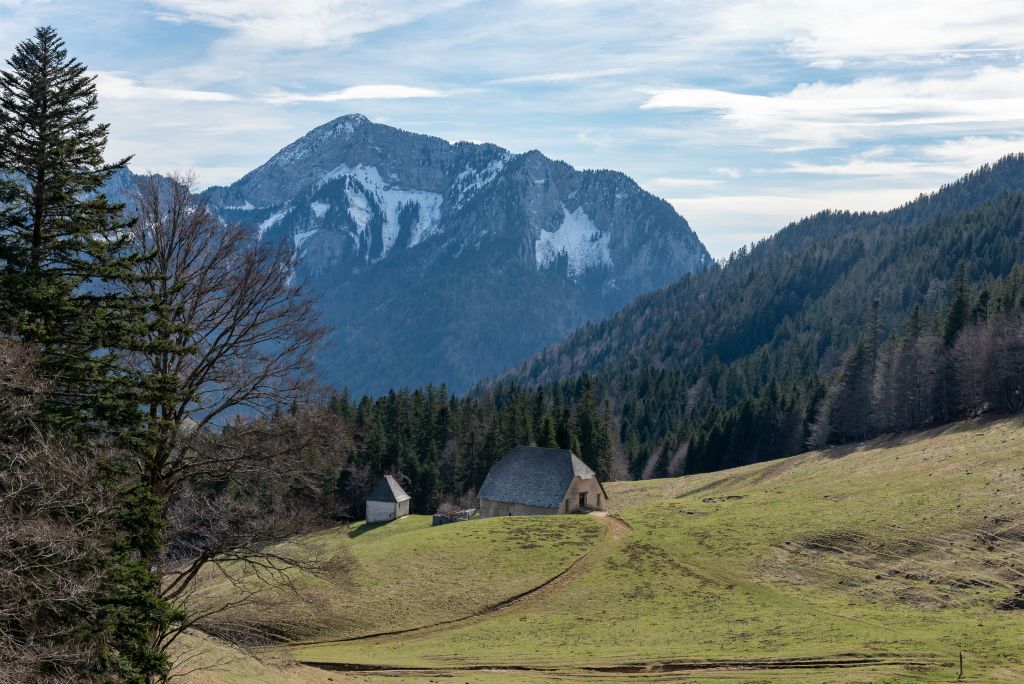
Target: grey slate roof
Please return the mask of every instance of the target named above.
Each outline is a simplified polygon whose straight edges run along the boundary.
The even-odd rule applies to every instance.
[[[368,497],[367,501],[395,503],[402,502],[411,498],[391,475],[385,475],[384,477]]]
[[[496,501],[516,503],[558,509],[575,475],[587,480],[597,475],[569,450],[519,446],[507,453],[491,468],[478,494],[479,498]]]

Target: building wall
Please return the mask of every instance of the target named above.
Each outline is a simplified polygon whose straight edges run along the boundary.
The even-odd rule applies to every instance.
[[[586,510],[606,510],[607,502],[597,478],[583,479],[575,476],[562,501],[561,513],[580,513],[579,498],[580,493],[586,493]],[[568,502],[568,510],[565,509]]]
[[[569,487],[558,509],[482,499],[480,501],[480,518],[511,515],[547,515],[573,513],[580,513],[579,498],[580,493],[586,493],[586,510],[606,510],[606,498],[596,478],[583,479],[575,477]]]
[[[397,503],[370,501],[366,501],[366,519],[368,523],[382,522],[391,520],[409,515],[411,500],[408,499],[402,502]]]
[[[481,499],[480,502],[480,517],[483,518],[512,515],[516,516],[535,515],[551,515],[559,513],[556,509],[522,504]]]

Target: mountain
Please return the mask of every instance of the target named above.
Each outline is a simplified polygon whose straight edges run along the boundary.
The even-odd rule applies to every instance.
[[[891,211],[860,213],[827,211],[794,223],[753,247],[738,251],[724,264],[687,276],[658,291],[644,295],[600,322],[586,325],[502,377],[504,385],[572,384],[582,375],[597,376],[614,399],[620,442],[636,477],[662,473],[691,447],[689,468],[696,467],[692,447],[697,444],[705,461],[697,470],[727,467],[802,451],[836,371],[864,339],[871,359],[878,362],[877,382],[905,347],[925,336],[938,339],[916,374],[928,372],[943,395],[917,395],[919,422],[901,425],[880,409],[874,414],[870,369],[861,408],[865,421],[897,429],[949,420],[960,402],[954,380],[959,352],[951,318],[959,306],[957,324],[1017,313],[1024,247],[1024,155],[1013,155],[980,169],[943,188]]]
[[[666,202],[647,193],[625,175],[611,171],[579,171],[534,151],[517,155],[491,144],[454,143],[377,124],[359,115],[347,115],[316,128],[231,185],[209,188],[203,196],[221,217],[251,227],[264,241],[287,241],[297,249],[296,277],[308,283],[321,305],[323,318],[335,330],[319,364],[329,382],[358,392],[380,393],[394,387],[443,383],[457,391],[513,365],[587,321],[598,319],[635,298],[712,263],[707,251],[682,217]]]

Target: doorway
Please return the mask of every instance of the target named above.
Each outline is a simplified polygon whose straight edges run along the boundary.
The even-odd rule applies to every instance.
[[[587,494],[588,493],[584,492],[579,494],[579,509],[586,509]]]

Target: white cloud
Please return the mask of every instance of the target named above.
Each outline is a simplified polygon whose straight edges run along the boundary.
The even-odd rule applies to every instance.
[[[638,69],[630,68],[608,68],[604,69],[570,71],[524,75],[487,81],[491,84],[522,84],[545,83],[560,83],[635,73]]]
[[[787,224],[826,209],[843,209],[865,211],[879,211],[891,209],[912,200],[923,192],[934,190],[931,186],[914,187],[908,186],[843,190],[827,190],[811,189],[799,194],[720,195],[692,198],[667,198],[669,202],[692,226],[713,256],[721,258],[740,245],[755,241],[772,234]]]
[[[464,4],[465,0],[433,0],[426,2],[414,0],[272,0],[152,0],[164,10],[160,17],[166,21],[201,23],[230,31],[238,42],[250,48],[315,48],[350,42],[356,36],[408,23],[425,16]]]
[[[1001,138],[978,136],[971,136],[962,138],[945,140],[928,147],[923,151],[925,155],[937,161],[944,161],[954,164],[963,171],[976,168],[986,163],[991,163],[1008,154],[1024,152],[1024,138],[1017,137]]]
[[[227,93],[214,91],[144,86],[131,79],[106,72],[98,72],[96,76],[96,84],[101,98],[116,100],[163,100],[205,102],[226,102],[237,101],[239,97]]]
[[[832,164],[817,164],[802,162],[792,162],[779,171],[792,173],[841,176],[879,176],[890,177],[924,173],[948,175],[957,173],[964,170],[958,167],[915,161],[872,161],[859,157],[842,163]]]
[[[815,66],[836,67],[852,61],[868,60],[893,61],[944,59],[956,54],[1024,50],[1024,9],[1018,0],[976,0],[968,5],[961,0],[930,0],[926,2],[893,2],[889,0],[830,0],[824,4],[817,0],[760,0],[721,3],[712,14],[709,32],[714,39],[749,43],[756,40],[781,42],[788,54]]]
[[[308,94],[277,91],[265,96],[265,101],[276,104],[286,104],[304,102],[335,102],[357,100],[377,100],[419,98],[431,98],[444,97],[445,93],[435,89],[392,84],[376,84],[352,86],[340,90],[317,94]]]
[[[712,168],[712,172],[718,175],[724,176],[731,179],[737,179],[741,177],[739,170],[731,167],[717,167],[713,169]]]
[[[664,187],[705,187],[716,186],[722,184],[723,180],[713,179],[687,178],[658,177],[649,182],[650,185]]]
[[[821,82],[800,84],[787,92],[774,95],[754,95],[707,88],[674,88],[653,93],[641,108],[648,109],[711,110],[718,112],[721,119],[738,128],[756,132],[771,140],[792,142],[795,148],[830,147],[845,141],[879,139],[912,128],[915,135],[966,126],[990,126],[1001,130],[1017,129],[1024,120],[1024,67],[1007,68],[988,66],[961,77],[937,77],[914,79],[895,77],[866,77],[843,85]]]
[[[974,137],[951,139],[924,146],[898,150],[891,146],[871,148],[842,162],[825,164],[802,162],[792,162],[777,171],[782,172],[831,176],[868,176],[898,178],[924,177],[940,175],[948,178],[964,174],[986,163],[991,163],[1009,154],[1024,152],[1024,138],[1012,137],[1008,138]]]

